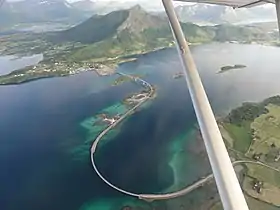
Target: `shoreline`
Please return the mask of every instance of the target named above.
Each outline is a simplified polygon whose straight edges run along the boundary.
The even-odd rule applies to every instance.
[[[8,74],[2,75],[0,77],[0,85],[17,85],[43,79],[55,77],[62,77],[74,75],[80,73],[84,71],[94,71],[97,75],[102,76],[107,76],[115,73],[118,66],[131,62],[136,62],[139,57],[151,54],[152,53],[173,48],[176,47],[173,45],[171,46],[167,46],[159,47],[155,49],[143,51],[138,51],[131,53],[127,55],[119,56],[112,58],[95,58],[91,60],[87,60],[79,62],[68,63],[64,61],[48,64],[44,63],[45,60],[40,61],[37,65],[34,65],[13,71]],[[225,42],[221,42],[211,41],[213,42],[197,43],[189,43],[189,46],[197,46],[205,44],[214,43],[234,44],[245,45],[257,45],[271,47],[280,47],[275,44],[270,42],[256,42],[248,43],[240,41],[236,43]],[[34,72],[36,75],[36,71],[32,70],[37,68],[37,66],[42,69],[42,72],[37,74],[38,78],[22,78],[20,77],[29,76],[24,73],[28,72],[32,72],[29,74],[34,77]],[[104,65],[105,68],[109,68],[111,69],[108,73],[101,68],[100,70],[90,67],[93,65]],[[61,63],[62,67],[56,65],[57,63]],[[56,70],[57,66],[61,68],[60,70]],[[17,54],[13,54],[12,56],[17,56]],[[27,68],[32,68],[32,69],[24,70]],[[3,56],[7,56],[8,55],[3,54]],[[225,73],[223,72],[216,72],[219,73]],[[79,70],[83,68],[83,71]],[[22,56],[22,54],[18,54]],[[14,80],[16,81],[9,81]]]
[[[9,73],[10,74],[0,75],[0,86],[11,85],[18,85],[42,79],[58,77],[65,77],[74,75],[89,71],[95,72],[99,76],[109,76],[117,73],[116,70],[118,66],[128,63],[137,61],[138,57],[162,50],[169,49],[165,47],[159,49],[145,52],[142,52],[138,54],[128,55],[134,57],[129,58],[125,58],[126,56],[122,58],[110,59],[110,58],[103,61],[99,61],[96,65],[102,68],[94,68],[88,67],[86,68],[85,64],[78,66],[73,70],[66,66],[70,64],[63,65],[62,69],[68,69],[62,71],[52,70],[48,70],[44,69],[42,75],[38,75],[38,78],[29,78],[21,80],[18,78],[20,81],[9,81],[11,79],[18,77],[25,77],[26,76],[25,72],[30,72],[34,74],[36,71],[37,66],[41,64],[43,68],[47,68],[46,64],[43,64],[44,60],[43,60],[36,65],[32,65],[21,69],[15,70]],[[8,81],[5,82],[6,77]],[[115,62],[113,61],[118,60]]]

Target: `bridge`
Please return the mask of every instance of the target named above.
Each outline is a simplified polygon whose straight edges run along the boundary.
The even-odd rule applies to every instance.
[[[148,83],[145,81],[147,83],[150,88],[150,93],[148,97],[147,97],[125,113],[125,114],[114,123],[109,126],[103,131],[100,133],[93,143],[91,149],[91,162],[94,169],[97,174],[107,185],[116,190],[120,192],[129,196],[137,197],[137,198],[150,202],[157,200],[165,200],[179,197],[187,194],[197,189],[198,188],[203,186],[213,180],[214,176],[213,174],[209,174],[209,175],[197,181],[183,189],[178,191],[169,193],[153,194],[140,194],[132,192],[127,191],[121,188],[116,186],[106,179],[101,173],[98,169],[96,164],[95,162],[94,155],[96,151],[98,144],[102,139],[109,131],[115,127],[127,117],[131,114],[139,107],[148,100],[152,93],[152,86]],[[234,166],[245,163],[250,164],[257,164],[268,168],[276,171],[280,173],[280,170],[261,162],[257,161],[245,160],[237,160],[239,161],[235,161],[231,164]],[[126,74],[122,74],[120,75],[127,76],[131,76]]]
[[[127,191],[116,186],[106,179],[101,173],[98,169],[96,164],[95,162],[94,155],[97,149],[98,145],[98,144],[102,139],[110,130],[114,128],[120,123],[127,117],[132,114],[135,110],[143,104],[152,96],[153,92],[153,90],[152,85],[140,78],[136,78],[130,75],[120,72],[117,73],[117,74],[128,77],[133,78],[135,82],[140,81],[143,86],[144,84],[144,87],[148,87],[150,91],[148,95],[142,100],[137,104],[129,110],[122,116],[112,124],[110,125],[104,130],[100,133],[94,141],[91,148],[91,162],[94,169],[96,173],[107,185],[116,190],[124,194],[131,196],[136,197],[143,200],[149,201],[160,200],[164,200],[178,197],[186,194],[202,186],[206,183],[213,179],[213,175],[211,174],[206,177],[183,189],[175,192],[163,194],[139,194]]]
[[[120,74],[119,75],[128,77],[133,80],[137,83],[140,82],[140,84],[146,88],[149,88],[151,92],[152,88],[151,84],[150,84],[144,80],[139,77],[135,77],[131,75],[121,72],[117,72],[116,74]]]
[[[91,159],[95,170],[102,180],[115,189],[123,193],[143,199],[152,201],[153,200],[157,200],[168,199],[180,196],[193,190],[215,177],[216,183],[224,209],[229,210],[248,210],[248,206],[237,178],[231,161],[217,124],[217,123],[202,83],[189,47],[186,40],[171,0],[162,0],[162,2],[166,12],[172,32],[177,44],[177,48],[181,61],[188,87],[194,107],[205,145],[206,149],[212,169],[214,175],[210,175],[185,189],[177,192],[165,194],[157,194],[159,195],[149,194],[145,195],[128,192],[117,187],[112,184],[101,175],[94,162],[94,155],[98,143],[103,136],[137,108],[147,101],[148,97],[144,100],[138,103],[135,107],[130,110],[119,120],[100,134],[93,145],[91,151]],[[235,8],[242,7],[250,7],[269,2],[276,4],[277,16],[279,27],[280,25],[280,0],[181,0],[179,1],[207,3],[231,6]],[[269,165],[257,162],[251,161],[249,163],[260,164],[267,167]],[[246,162],[243,161],[239,164]],[[136,83],[138,81],[134,79]]]
[[[94,159],[94,155],[97,149],[99,143],[102,139],[110,130],[114,128],[143,104],[152,96],[153,92],[152,85],[140,78],[136,78],[130,75],[121,72],[117,72],[117,74],[131,78],[138,84],[138,80],[144,87],[148,87],[150,92],[146,97],[133,107],[126,112],[126,113],[100,133],[94,141],[91,148],[91,162],[94,169],[96,173],[107,185],[116,190],[124,194],[131,196],[136,197],[143,200],[151,202],[155,200],[165,200],[179,197],[187,194],[204,185],[209,182],[214,178],[213,173],[197,181],[183,189],[178,191],[169,193],[153,194],[140,194],[132,192],[127,191],[113,184],[104,177],[98,169]],[[272,167],[264,163],[256,161],[244,160],[240,160],[232,163],[234,167],[239,164],[245,163],[258,164],[280,172],[279,170]]]

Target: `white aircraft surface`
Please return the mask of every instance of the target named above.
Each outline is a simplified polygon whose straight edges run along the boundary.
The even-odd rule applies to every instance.
[[[225,210],[247,210],[249,209],[237,178],[232,164],[221,135],[208,99],[192,56],[188,45],[177,17],[171,0],[162,0],[165,10],[167,14],[174,37],[177,43],[177,47],[184,70],[185,76],[196,114],[203,138],[214,176],[220,197]],[[213,4],[228,6],[235,8],[252,7],[267,3],[272,3],[276,5],[278,24],[280,27],[280,0],[203,0],[176,0],[183,2],[189,2]]]

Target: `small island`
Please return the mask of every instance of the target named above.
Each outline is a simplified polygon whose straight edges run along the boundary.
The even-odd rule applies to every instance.
[[[125,76],[121,75],[123,76],[121,76],[116,79],[115,80],[112,85],[115,86],[121,85],[122,84],[128,81],[131,81],[133,78]]]
[[[112,86],[117,86],[122,84],[126,82],[133,81],[138,80],[136,79],[140,79],[145,75],[136,74],[132,74],[130,75],[124,74],[120,72],[116,72],[116,74],[121,75],[113,81]]]
[[[220,71],[217,73],[223,73],[229,71],[229,70],[238,69],[246,68],[248,66],[240,64],[235,64],[237,65],[229,66],[231,65],[221,67]]]
[[[183,77],[184,75],[184,73],[182,72],[178,72],[173,75],[173,79],[178,79]]]

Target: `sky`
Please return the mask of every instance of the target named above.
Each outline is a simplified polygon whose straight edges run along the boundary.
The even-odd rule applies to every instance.
[[[162,4],[162,1],[160,0],[93,0],[91,1],[102,2],[111,2],[113,1],[123,3],[127,2],[129,3],[134,2],[136,1],[140,3],[138,4],[145,4],[143,3],[147,4],[160,5]],[[185,4],[183,5],[190,4],[194,4],[192,3],[186,3],[178,2],[174,2],[175,5],[180,5]],[[78,1],[80,0],[67,0],[70,2]]]
[[[100,2],[104,2],[117,1],[121,3],[130,2],[135,2],[136,0],[91,0],[93,1]],[[161,0],[149,0],[149,2],[154,2],[161,3]],[[148,0],[137,0],[139,3],[142,2],[148,2]],[[80,0],[67,0],[71,2],[72,1],[73,2],[74,1],[78,1]]]
[[[133,2],[137,2],[139,4],[143,7],[147,9],[147,8],[152,9],[162,9],[162,0],[90,0],[96,2],[103,3],[106,5],[110,3],[108,2],[120,3],[120,4],[124,3],[133,4]],[[176,6],[181,5],[191,5],[196,3],[190,3],[174,1],[174,5]],[[274,5],[270,4],[265,4],[261,7],[274,7]],[[82,1],[80,0],[66,0],[69,2]],[[9,1],[21,1],[19,0],[6,0]]]
[[[155,7],[159,7],[162,6],[162,1],[160,0],[93,0],[91,1],[101,2],[105,2],[103,3],[109,2],[113,2],[111,1],[123,3],[128,2],[126,3],[131,3],[136,1],[139,2],[140,5],[147,4],[145,5],[150,5]],[[175,6],[180,5],[187,5],[196,4],[194,3],[190,3],[174,1],[174,4]],[[265,4],[262,6],[267,7],[271,7],[274,5],[270,4]],[[78,0],[66,0],[70,2],[76,1],[80,1]]]
[[[162,0],[92,0],[90,1],[96,2],[103,3],[105,4],[111,2],[117,3],[117,2],[121,4],[124,3],[133,4],[133,2],[137,2],[137,4],[141,4],[140,5],[145,7],[146,8],[156,8],[154,9],[162,8]],[[175,6],[180,5],[190,5],[195,3],[189,3],[183,2],[185,3],[179,2],[174,2],[174,4]],[[82,1],[80,0],[67,0],[65,1],[71,2]],[[23,1],[21,0],[5,0],[8,1],[12,2],[15,1]]]
[[[128,5],[132,5],[137,4],[134,2],[138,2],[136,3],[139,4],[144,8],[148,10],[163,10],[162,1],[163,0],[91,0],[95,2],[104,3],[105,5],[110,4],[112,7],[112,4],[108,2],[114,2],[115,4],[113,5],[116,5],[116,2],[119,4],[127,3]],[[194,3],[186,3],[178,2],[174,2],[175,7],[176,6],[184,4],[185,5],[189,5]],[[80,1],[78,0],[66,0],[70,2],[76,1]]]

